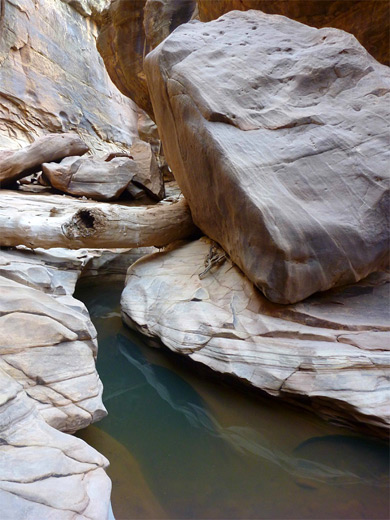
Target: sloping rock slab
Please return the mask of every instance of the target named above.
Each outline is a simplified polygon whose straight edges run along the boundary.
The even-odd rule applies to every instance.
[[[53,163],[43,164],[42,169],[43,173],[53,187],[65,193],[78,196],[85,196],[100,201],[109,200],[113,200],[119,197],[124,191],[137,172],[137,167],[135,162],[128,157],[116,157],[108,162],[101,159],[90,157],[67,157],[59,164]]]
[[[269,299],[278,303],[295,303],[316,292],[359,280],[388,263],[388,228],[389,162],[390,70],[373,59],[352,35],[335,29],[315,29],[280,16],[267,15],[257,11],[233,11],[210,23],[192,22],[181,26],[146,57],[145,68],[159,131],[168,162],[189,204],[195,224],[207,235],[222,245],[232,259]]]
[[[104,520],[108,518],[111,483],[104,470],[108,465],[108,461],[95,450],[79,439],[56,430],[47,424],[38,413],[33,402],[25,393],[22,386],[12,379],[0,367],[0,475],[0,499],[2,520],[44,520],[48,519],[69,520]]]
[[[69,156],[81,155],[87,152],[89,148],[75,133],[66,133],[64,134],[53,134],[38,138],[35,142],[28,146],[19,150],[5,151],[0,151],[0,186],[2,187],[30,174],[41,170],[41,165],[46,162],[57,161]]]
[[[150,255],[136,262],[128,271],[127,285],[122,295],[122,315],[126,324],[151,337],[158,338],[169,348],[211,368],[218,372],[229,374],[269,394],[310,406],[317,413],[341,424],[370,431],[382,436],[387,435],[390,423],[389,392],[390,364],[390,327],[388,301],[388,276],[375,274],[360,283],[314,296],[301,303],[288,306],[273,304],[265,298],[229,259],[214,267],[201,280],[198,275],[204,271],[204,262],[210,250],[210,241],[205,238],[187,244],[179,243],[164,252]]]
[[[106,412],[102,402],[102,384],[96,371],[95,360],[97,350],[96,331],[83,304],[71,296],[76,278],[83,263],[79,260],[78,271],[68,276],[62,275],[58,266],[46,266],[39,257],[34,261],[31,255],[26,255],[24,263],[20,257],[24,254],[20,251],[15,253],[16,261],[12,262],[12,252],[2,252],[0,259],[0,288],[2,297],[0,303],[0,368],[15,380],[22,384],[28,396],[47,423],[60,430],[72,432],[85,427],[105,416]],[[76,265],[76,257],[72,260]]]

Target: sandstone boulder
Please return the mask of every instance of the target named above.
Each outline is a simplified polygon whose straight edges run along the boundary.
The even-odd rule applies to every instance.
[[[28,146],[18,150],[14,150],[0,151],[0,186],[3,187],[21,178],[41,170],[43,163],[51,161],[57,161],[69,156],[81,155],[87,152],[89,148],[75,133],[66,133],[64,134],[50,134],[37,139],[35,142]]]
[[[137,166],[135,162],[128,157],[115,157],[108,162],[98,158],[92,157],[67,157],[60,164],[52,163],[47,163],[42,165],[43,173],[53,187],[65,193],[78,196],[83,196],[100,201],[107,201],[116,199],[123,193],[134,176],[137,172]]]
[[[210,240],[204,238],[190,243],[179,243],[162,252],[146,256],[129,268],[126,287],[121,297],[122,316],[126,324],[163,343],[169,348],[221,373],[228,374],[271,395],[293,400],[336,422],[384,436],[388,435],[390,420],[388,379],[390,375],[390,334],[388,300],[389,277],[381,273],[354,285],[332,290],[294,305],[284,306],[269,302],[229,259],[223,259],[205,273],[205,262],[210,250]]]
[[[104,0],[53,0],[47,1],[15,0],[4,0],[4,16],[0,42],[0,149],[11,149],[27,145],[37,138],[48,133],[61,133],[75,130],[91,148],[102,156],[104,152],[127,150],[136,134],[137,112],[133,103],[119,92],[110,79],[96,47],[98,29],[94,17],[108,2]]]
[[[352,33],[369,52],[379,61],[390,66],[390,41],[389,37],[390,25],[390,3],[386,0],[279,0],[197,0],[200,20],[206,22],[215,19],[232,10],[247,10],[254,9],[262,11],[268,14],[278,14],[318,28],[325,27],[334,27]]]
[[[108,465],[108,461],[95,450],[79,439],[56,430],[47,424],[37,411],[33,401],[27,396],[22,386],[0,368],[0,436],[2,440],[0,447],[0,499],[2,520],[50,519],[71,520],[76,517],[81,520],[107,520],[109,511],[111,483],[104,470]]]
[[[232,12],[206,25],[196,21],[181,26],[146,57],[145,67],[160,135],[168,162],[189,204],[195,224],[207,235],[221,244],[232,259],[268,298],[277,303],[294,303],[316,292],[359,280],[376,270],[383,268],[388,258],[387,200],[389,191],[389,155],[390,69],[373,59],[352,35],[335,29],[315,29],[280,16],[267,15],[257,11]]]
[[[130,149],[130,153],[137,165],[137,171],[132,180],[133,183],[143,188],[149,195],[158,200],[163,199],[165,195],[164,184],[162,171],[160,169],[155,156],[152,150],[151,144],[138,139],[134,141]]]
[[[22,385],[29,399],[46,422],[57,429],[64,431],[73,432],[105,416],[106,412],[102,402],[102,384],[96,371],[95,360],[97,349],[96,331],[83,304],[71,296],[78,275],[86,259],[80,259],[77,263],[77,256],[73,255],[73,272],[67,276],[60,272],[66,270],[61,264],[61,258],[56,262],[50,261],[49,255],[33,255],[30,253],[5,251],[0,254],[0,286],[2,296],[0,306],[0,368],[7,374]],[[62,255],[62,262],[69,262],[69,257]]]

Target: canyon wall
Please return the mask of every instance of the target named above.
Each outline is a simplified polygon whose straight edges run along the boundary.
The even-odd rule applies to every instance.
[[[108,76],[103,62],[96,48],[97,28],[96,19],[106,4],[106,0],[5,0],[0,31],[0,148],[17,148],[28,144],[38,137],[48,133],[76,131],[94,152],[119,151],[127,149],[137,134],[137,117],[135,105],[118,91]]]

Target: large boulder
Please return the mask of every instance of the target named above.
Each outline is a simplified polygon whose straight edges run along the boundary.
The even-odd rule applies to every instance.
[[[124,323],[151,337],[156,347],[160,341],[170,349],[223,374],[229,374],[243,382],[278,397],[311,407],[315,412],[335,422],[383,436],[387,436],[390,425],[390,393],[388,383],[390,375],[390,327],[388,303],[389,276],[382,273],[351,286],[314,296],[302,303],[287,306],[274,304],[268,301],[230,260],[223,257],[223,251],[213,248],[215,258],[220,260],[213,265],[207,260],[211,244],[208,238],[188,243],[178,243],[165,251],[146,256],[129,268],[126,287],[121,300]]]
[[[47,424],[38,413],[32,400],[28,398],[22,386],[0,368],[0,469],[1,475],[0,488],[1,520],[47,520],[45,519],[71,520],[76,517],[81,520],[107,520],[109,515],[111,483],[103,468],[108,466],[108,460],[81,440],[58,431]]]
[[[5,9],[0,42],[0,149],[17,148],[30,143],[36,138],[49,133],[76,131],[93,150],[101,155],[109,151],[126,151],[137,133],[137,117],[136,108],[132,102],[120,93],[110,79],[96,47],[97,27],[94,16],[106,6],[108,0],[58,0],[42,1],[20,0],[3,0]]]
[[[268,298],[277,303],[294,303],[316,292],[359,280],[384,266],[388,259],[387,199],[389,188],[389,154],[390,70],[370,56],[352,35],[335,29],[315,29],[280,16],[267,15],[257,11],[233,12],[206,24],[195,21],[181,26],[146,57],[145,67],[160,135],[168,162],[189,204],[195,224],[207,235],[221,244],[232,259]]]
[[[103,13],[97,43],[97,47],[103,59],[111,79],[122,93],[130,98],[154,120],[154,115],[143,67],[144,59],[153,46],[157,44],[180,24],[189,20],[196,5],[196,0],[131,0],[113,0],[107,10]]]
[[[102,384],[96,371],[95,362],[97,351],[96,331],[83,304],[71,296],[75,283],[87,256],[60,252],[52,259],[47,255],[2,251],[0,257],[0,285],[2,297],[0,307],[0,368],[7,374],[23,386],[26,394],[42,417],[48,424],[62,431],[73,432],[105,416],[106,411],[102,401]]]
[[[318,28],[325,27],[334,27],[352,33],[369,52],[379,61],[390,66],[390,41],[389,37],[390,25],[390,3],[386,0],[260,0],[197,0],[200,21],[211,21],[232,10],[247,10],[254,9],[262,11],[268,14],[278,14]]]
[[[137,166],[135,162],[128,157],[115,157],[109,161],[93,157],[67,157],[60,164],[52,163],[42,164],[42,170],[45,177],[53,187],[65,193],[77,196],[83,196],[100,201],[107,201],[117,199],[126,189],[128,185],[137,173]]]

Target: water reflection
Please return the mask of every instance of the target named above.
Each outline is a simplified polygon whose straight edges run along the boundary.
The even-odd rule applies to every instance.
[[[98,369],[105,387],[104,400],[110,415],[92,428],[105,434],[93,440],[95,446],[112,459],[116,456],[111,475],[113,482],[113,507],[117,520],[139,518],[296,519],[379,519],[388,517],[388,450],[384,445],[336,428],[305,412],[291,409],[270,400],[261,400],[202,377],[194,366],[190,370],[176,357],[143,345],[142,339],[123,328],[118,313],[120,288],[105,285],[99,282],[100,298],[91,289],[78,292],[89,308],[99,335]],[[121,468],[121,460],[127,460],[125,473]],[[88,442],[88,428],[82,435]]]

